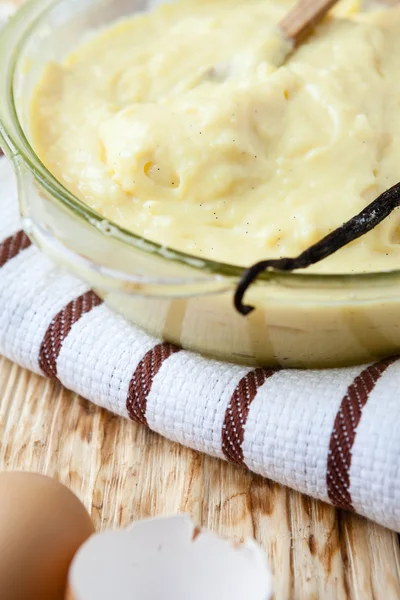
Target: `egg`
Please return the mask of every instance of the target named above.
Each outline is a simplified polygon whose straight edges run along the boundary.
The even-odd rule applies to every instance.
[[[0,472],[0,598],[6,600],[59,600],[64,599],[68,568],[77,550],[94,531],[94,526],[84,506],[72,492],[55,480],[38,474],[18,472]]]

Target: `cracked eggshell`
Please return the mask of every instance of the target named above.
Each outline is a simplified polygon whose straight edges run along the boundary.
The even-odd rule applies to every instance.
[[[69,574],[69,593],[66,600],[108,600],[113,597],[122,600],[188,600],[268,600],[272,593],[272,581],[264,553],[252,539],[241,545],[236,545],[212,533],[198,530],[190,518],[185,516],[174,517],[138,522],[128,529],[117,532],[106,532],[92,536],[78,551],[71,566]]]

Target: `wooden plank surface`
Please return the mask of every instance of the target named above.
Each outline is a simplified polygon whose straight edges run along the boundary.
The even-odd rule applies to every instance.
[[[233,538],[254,536],[265,550],[274,573],[276,600],[357,599],[400,599],[400,553],[397,535],[361,518],[339,511],[249,473],[244,470],[171,443],[133,423],[114,416],[94,406],[58,385],[28,372],[0,357],[0,428],[1,434],[0,469],[37,471],[55,477],[71,488],[81,499],[90,511],[98,529],[113,528],[126,525],[137,519],[180,512],[189,513],[199,524]]]

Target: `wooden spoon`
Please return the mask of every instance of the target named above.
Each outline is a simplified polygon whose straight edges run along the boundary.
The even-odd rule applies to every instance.
[[[328,11],[339,0],[298,0],[294,6],[278,24],[277,30],[279,34],[280,42],[279,47],[275,46],[273,52],[270,57],[270,62],[277,68],[283,65],[287,58],[312,30]],[[217,79],[222,80],[226,78],[229,73],[229,64],[225,63],[220,63],[203,73],[201,79]],[[386,0],[393,1],[399,2],[399,0]]]
[[[279,23],[279,27],[282,32],[285,39],[291,43],[293,48],[303,41],[306,36],[310,33],[315,26],[336,3],[339,0],[299,0],[295,5]]]

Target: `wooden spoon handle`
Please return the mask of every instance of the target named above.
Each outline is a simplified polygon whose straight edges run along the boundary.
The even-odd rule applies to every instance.
[[[324,16],[329,9],[338,1],[336,0],[299,0],[296,4],[281,21],[279,25],[286,39],[290,40],[295,47]]]

